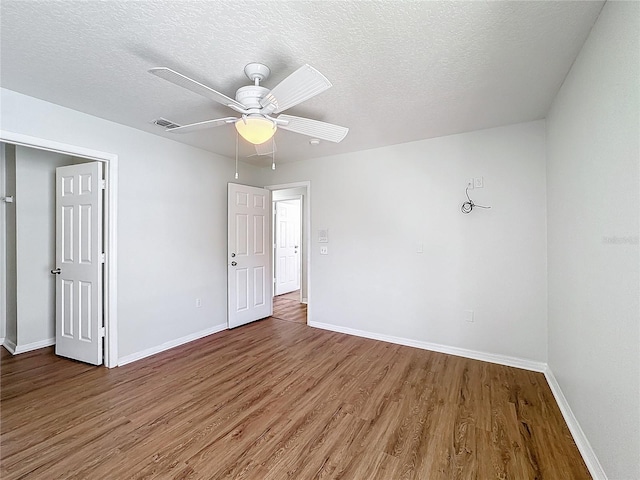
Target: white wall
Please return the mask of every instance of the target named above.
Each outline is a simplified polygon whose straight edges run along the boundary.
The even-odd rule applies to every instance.
[[[79,163],[77,158],[20,146],[15,148],[16,168],[16,186],[14,207],[16,214],[16,237],[17,253],[16,268],[17,339],[16,346],[20,348],[33,343],[55,339],[55,278],[49,272],[55,265],[55,167]]]
[[[367,332],[546,362],[546,256],[545,125],[540,121],[404,144],[355,153],[279,165],[274,175],[268,173],[272,184],[311,180],[312,222],[310,321]],[[492,210],[474,210],[469,216],[460,213],[467,178],[484,176],[484,188],[470,191],[475,202],[491,205]],[[323,227],[329,230],[329,255],[320,255],[316,232]],[[464,320],[464,310],[474,310],[475,323]],[[424,253],[417,253],[418,244],[423,243]]]
[[[5,130],[119,155],[118,241],[118,345],[121,358],[209,329],[226,322],[226,261],[227,183],[234,180],[234,161],[208,152],[7,90],[1,89],[0,127]],[[241,163],[240,182],[257,184],[257,169]],[[195,308],[196,297],[202,300],[202,308]]]
[[[640,254],[638,245],[640,200],[639,177],[640,141],[640,4],[635,2],[607,2],[553,104],[548,119],[548,212],[549,326],[549,365],[610,480],[640,478]]]

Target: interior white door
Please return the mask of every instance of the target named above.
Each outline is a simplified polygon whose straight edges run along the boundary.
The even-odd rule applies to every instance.
[[[300,251],[301,243],[300,239],[301,213],[301,204],[300,200],[288,200],[275,202],[275,220],[276,230],[275,241],[276,245],[275,250],[276,259],[275,266],[275,295],[279,295],[291,292],[300,289]]]
[[[270,208],[270,191],[265,189],[230,183],[228,189],[228,327],[233,328],[272,315],[272,301],[273,289],[271,267],[271,242],[269,214]]]
[[[94,162],[56,168],[56,268],[52,271],[56,276],[56,354],[84,362],[99,365],[103,363],[103,259],[102,216],[103,189],[102,162]]]

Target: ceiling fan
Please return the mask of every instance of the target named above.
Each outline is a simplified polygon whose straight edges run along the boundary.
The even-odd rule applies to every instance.
[[[331,82],[315,68],[305,64],[287,77],[271,90],[259,85],[270,76],[270,69],[261,63],[250,63],[243,68],[246,75],[254,84],[239,88],[233,99],[180,73],[166,67],[151,68],[149,72],[161,78],[228,107],[239,113],[241,117],[227,117],[204,121],[181,126],[169,127],[165,130],[174,133],[185,133],[230,124],[234,124],[239,134],[245,139],[256,146],[257,155],[271,154],[276,145],[269,141],[270,148],[264,144],[272,138],[278,128],[309,136],[315,139],[325,140],[337,143],[344,139],[348,132],[348,128],[307,118],[282,114],[276,117],[272,115],[278,114],[322,92],[332,86]]]

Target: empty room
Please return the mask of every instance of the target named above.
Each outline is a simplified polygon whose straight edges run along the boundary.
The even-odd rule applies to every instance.
[[[0,1],[0,477],[4,479],[309,479],[640,480],[640,1],[406,1],[4,0]]]

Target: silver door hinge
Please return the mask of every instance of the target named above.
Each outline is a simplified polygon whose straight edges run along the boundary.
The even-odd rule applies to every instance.
[[[99,330],[99,336],[101,337],[105,337],[106,335],[106,331],[105,327],[101,327]]]
[[[101,263],[105,263],[106,261],[106,257],[105,253],[102,253],[101,256]]]
[[[102,190],[106,189],[106,180],[101,180],[101,189],[104,189]]]

